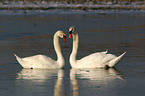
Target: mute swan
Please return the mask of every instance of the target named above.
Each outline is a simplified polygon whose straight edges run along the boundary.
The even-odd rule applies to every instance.
[[[54,42],[54,47],[57,57],[57,61],[54,60],[49,57],[48,57],[44,55],[38,55],[22,58],[19,57],[15,54],[14,54],[17,60],[23,68],[47,68],[49,69],[62,68],[64,67],[65,63],[64,59],[62,55],[60,46],[59,41],[59,37],[64,39],[65,43],[66,41],[66,35],[61,31],[57,31],[54,35],[53,44]]]
[[[94,53],[82,58],[83,59],[77,60],[76,59],[77,52],[78,48],[78,44],[79,40],[78,34],[75,30],[75,27],[73,26],[69,28],[69,37],[70,39],[73,34],[73,47],[72,52],[70,56],[69,61],[73,69],[74,68],[103,68],[110,67],[114,67],[117,62],[121,59],[126,52],[125,51],[122,55],[118,56],[118,57],[112,54],[107,54],[107,50],[106,52],[98,52]]]

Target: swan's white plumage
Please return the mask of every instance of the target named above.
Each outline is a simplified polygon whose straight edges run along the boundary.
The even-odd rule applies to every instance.
[[[64,67],[65,61],[64,63],[64,59],[61,53],[61,49],[59,43],[59,37],[63,38],[63,35],[66,35],[61,31],[57,31],[54,36],[54,46],[57,56],[58,60],[57,58],[57,61],[54,60],[49,57],[48,57],[44,55],[38,55],[22,58],[19,57],[15,54],[14,54],[17,60],[23,68],[46,68],[51,69],[60,68]]]
[[[109,54],[102,53],[100,52],[101,53],[96,52],[98,53],[91,54],[79,60],[77,60],[78,66],[76,63],[77,67],[82,68],[92,68],[101,67],[105,67],[106,62],[110,61],[110,60],[115,58],[116,56]]]
[[[100,52],[96,52],[98,53],[94,53],[82,58],[82,59],[76,61],[76,64],[72,64],[73,66],[71,67],[76,68],[102,68],[106,66],[107,65],[110,67],[114,67],[114,62],[115,64],[122,58],[122,54],[120,58],[120,55],[119,58],[116,56],[112,54],[108,54]],[[123,55],[125,54],[124,52]]]
[[[70,30],[72,29],[73,31],[73,47],[72,52],[70,56],[70,63],[73,68],[103,68],[107,66],[112,67],[114,67],[117,62],[121,59],[126,52],[125,51],[122,55],[118,56],[118,57],[112,54],[107,54],[107,51],[103,52],[98,52],[94,53],[82,58],[83,59],[77,60],[76,59],[76,58],[78,47],[79,38],[77,33],[74,31],[74,27],[70,27],[69,31]]]
[[[22,58],[21,58],[16,55],[15,55],[17,60],[21,65],[23,68],[49,68],[54,69],[55,68],[59,68],[58,64],[56,62],[58,61],[55,61],[49,57],[48,57],[44,55],[38,55]]]

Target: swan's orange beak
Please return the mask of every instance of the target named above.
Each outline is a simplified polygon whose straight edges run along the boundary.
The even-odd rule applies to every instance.
[[[69,34],[69,38],[73,37],[72,36],[72,31],[70,31]]]
[[[66,43],[66,36],[64,34],[63,39]]]

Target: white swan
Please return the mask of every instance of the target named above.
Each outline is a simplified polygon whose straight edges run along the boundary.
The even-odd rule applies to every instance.
[[[118,56],[118,57],[112,54],[107,54],[107,50],[106,52],[98,52],[94,53],[82,58],[83,59],[77,60],[76,61],[76,57],[78,48],[78,44],[79,40],[78,35],[75,30],[75,27],[73,26],[69,28],[69,37],[70,39],[73,34],[73,47],[72,52],[70,56],[69,61],[73,69],[74,68],[101,68],[110,67],[114,67],[117,62],[121,59],[126,52],[125,51],[122,55]]]
[[[59,37],[64,39],[65,43],[66,41],[66,36],[62,31],[57,31],[54,35],[54,37],[53,41],[55,50],[57,57],[57,61],[54,60],[49,57],[48,57],[44,55],[38,55],[22,58],[19,57],[15,54],[14,54],[17,60],[23,68],[47,68],[49,69],[62,68],[64,67],[65,63],[64,59],[62,55],[60,46],[59,41]]]

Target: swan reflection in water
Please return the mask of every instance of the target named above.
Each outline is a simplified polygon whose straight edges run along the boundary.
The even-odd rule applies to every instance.
[[[64,96],[60,93],[62,93],[62,82],[64,75],[64,70],[62,69],[55,69],[51,70],[45,69],[23,69],[18,73],[17,74],[17,79],[15,83],[17,92],[16,91],[17,96],[28,96],[30,95],[41,96],[45,95],[50,96]]]
[[[115,94],[111,91],[114,90],[116,88],[120,88],[124,86],[125,79],[124,81],[123,76],[120,72],[113,68],[108,68],[110,69],[71,69],[70,72],[70,76],[73,92],[73,96],[79,96],[80,92],[82,94],[80,95],[90,96],[88,95],[94,96],[98,95],[99,96],[99,94],[105,95],[109,94],[112,95]],[[108,94],[108,92],[109,92],[111,93]]]
[[[27,96],[31,95],[40,96],[46,95],[47,96],[63,96],[67,93],[64,92],[71,94],[74,94],[70,96],[79,96],[80,93],[83,96],[95,96],[103,93],[104,95],[104,96],[108,94],[108,91],[109,92],[113,90],[113,88],[122,86],[123,84],[120,82],[124,81],[122,74],[116,70],[112,68],[111,68],[107,70],[103,69],[70,69],[70,75],[70,83],[63,80],[64,79],[69,78],[65,75],[63,74],[68,74],[62,69],[55,69],[51,70],[45,69],[23,69],[16,75],[18,75],[16,80],[15,83],[15,90],[17,90],[15,94],[17,96]],[[66,84],[70,84],[73,86],[66,88]],[[72,89],[72,93],[70,93],[68,92],[71,92]],[[110,95],[115,95],[113,94],[109,94]]]

